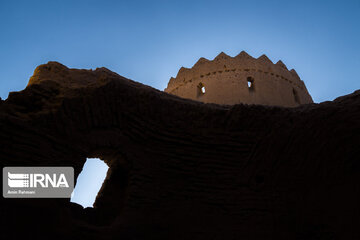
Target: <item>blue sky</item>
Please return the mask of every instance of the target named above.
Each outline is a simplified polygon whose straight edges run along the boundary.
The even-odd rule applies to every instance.
[[[77,179],[76,185],[71,198],[71,202],[75,202],[85,207],[93,207],[93,204],[105,178],[107,173],[108,167],[103,161],[97,158],[89,158],[85,163],[82,171],[79,175]]]
[[[234,57],[243,49],[256,58],[264,53],[274,62],[280,59],[290,68],[294,68],[305,82],[311,95],[316,102],[333,99],[338,96],[350,93],[360,88],[358,73],[360,66],[360,1],[205,1],[90,1],[0,1],[0,97],[7,98],[9,91],[19,91],[25,87],[36,66],[49,61],[58,61],[72,68],[94,68],[104,66],[124,76],[162,90],[166,87],[169,78],[176,75],[181,66],[190,67],[202,56],[211,59],[222,51]]]

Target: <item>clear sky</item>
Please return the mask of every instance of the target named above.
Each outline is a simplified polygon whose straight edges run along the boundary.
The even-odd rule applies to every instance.
[[[92,207],[96,197],[102,185],[107,173],[108,167],[102,160],[95,158],[89,158],[85,163],[82,171],[79,175],[77,179],[76,185],[71,198],[71,202],[75,202],[85,207]]]
[[[350,93],[360,88],[359,74],[360,66],[360,0],[326,1],[219,1],[140,1],[136,0],[126,1],[65,1],[15,1],[0,1],[0,97],[7,98],[9,91],[17,91],[24,88],[37,65],[51,61],[58,61],[72,68],[94,68],[104,66],[124,76],[162,90],[166,87],[169,78],[176,75],[181,66],[190,67],[202,56],[212,60],[221,50],[233,57],[243,49],[256,58],[264,53],[275,63],[280,59],[290,68],[294,68],[305,82],[311,95],[316,102],[331,100],[338,96]]]

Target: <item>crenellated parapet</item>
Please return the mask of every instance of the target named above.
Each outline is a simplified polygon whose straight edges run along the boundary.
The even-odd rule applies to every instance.
[[[183,97],[205,102],[223,104],[234,104],[241,103],[270,105],[289,106],[289,107],[312,102],[312,99],[308,92],[304,83],[299,77],[294,69],[288,70],[285,64],[281,60],[274,64],[265,54],[255,59],[243,51],[235,57],[231,57],[222,52],[211,61],[201,57],[192,68],[186,68],[182,67],[175,78],[171,78],[165,91],[166,92]],[[285,92],[290,90],[290,94]],[[294,95],[290,97],[285,95]]]

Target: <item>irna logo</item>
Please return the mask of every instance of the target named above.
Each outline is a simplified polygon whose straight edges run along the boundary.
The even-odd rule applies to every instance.
[[[6,198],[70,198],[74,185],[74,169],[71,167],[3,167],[3,196]]]
[[[63,187],[69,187],[69,185],[64,174],[52,174],[52,176],[49,174],[27,174],[19,173],[13,174],[9,172],[8,173],[8,186],[12,188],[28,188],[39,187],[48,188],[49,184],[52,187],[56,188]]]

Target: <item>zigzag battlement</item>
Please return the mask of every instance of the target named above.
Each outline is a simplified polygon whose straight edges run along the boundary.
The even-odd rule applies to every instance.
[[[218,55],[212,60],[207,59],[202,57],[194,64],[192,68],[181,67],[176,77],[177,78],[171,78],[168,84],[167,89],[172,89],[175,85],[190,81],[195,78],[203,78],[204,76],[208,76],[212,74],[234,71],[255,71],[262,72],[265,74],[270,74],[290,82],[292,82],[300,87],[304,85],[297,73],[294,69],[288,70],[285,64],[280,60],[275,64],[264,54],[258,58],[254,58],[248,54],[244,50],[241,53],[234,57],[232,57],[222,52]]]

